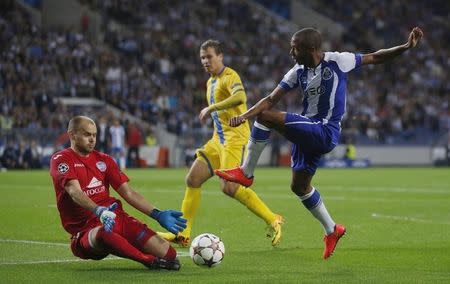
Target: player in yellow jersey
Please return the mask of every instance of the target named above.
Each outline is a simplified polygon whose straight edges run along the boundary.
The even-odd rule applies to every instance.
[[[157,233],[168,241],[177,243],[183,246],[188,246],[190,242],[190,234],[193,223],[200,201],[202,184],[214,175],[214,169],[236,167],[242,163],[246,150],[245,146],[250,135],[249,124],[245,123],[237,127],[230,127],[228,122],[232,117],[240,115],[247,111],[246,102],[246,94],[239,75],[231,68],[224,66],[223,59],[223,52],[221,43],[215,40],[207,40],[201,45],[200,52],[201,62],[205,70],[211,76],[208,81],[206,95],[208,105],[199,114],[200,122],[205,123],[208,117],[212,117],[214,125],[214,133],[211,139],[201,148],[196,151],[196,159],[192,165],[186,177],[186,189],[181,209],[183,217],[187,219],[187,228],[176,236],[171,233]],[[221,189],[227,195],[236,199],[268,224],[269,231],[267,235],[270,238],[274,247],[280,242],[283,217],[272,212],[256,194],[253,190],[235,183],[225,181],[221,179]]]

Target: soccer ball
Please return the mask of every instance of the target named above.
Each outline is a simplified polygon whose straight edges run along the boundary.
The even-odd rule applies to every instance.
[[[209,233],[204,233],[194,238],[191,244],[189,251],[190,256],[195,264],[204,267],[214,267],[221,263],[223,259],[225,253],[225,249],[224,244],[216,235]]]

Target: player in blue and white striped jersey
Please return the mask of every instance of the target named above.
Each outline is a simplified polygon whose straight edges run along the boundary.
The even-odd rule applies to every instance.
[[[114,119],[113,124],[114,125],[111,125],[109,129],[111,138],[111,154],[119,165],[120,169],[124,170],[126,166],[125,153],[125,130],[118,119]]]
[[[271,129],[275,129],[293,143],[291,156],[292,178],[291,189],[299,198],[303,204],[322,224],[326,234],[324,238],[325,246],[323,258],[327,259],[334,251],[338,240],[344,235],[346,230],[344,226],[334,222],[327,210],[318,191],[310,184],[316,170],[321,156],[329,152],[338,144],[341,128],[341,122],[345,109],[347,76],[349,72],[362,65],[383,63],[403,53],[407,50],[416,46],[423,35],[421,28],[416,27],[412,30],[406,43],[401,45],[367,54],[357,54],[346,52],[322,52],[321,47],[322,40],[320,32],[312,28],[307,28],[297,31],[292,37],[290,54],[296,62],[295,66],[289,70],[279,84],[271,93],[242,115],[230,119],[230,126],[237,126],[243,123],[248,119],[256,117],[248,144],[248,155],[241,167],[225,170],[216,170],[215,173],[222,178],[248,186],[253,183],[253,173],[261,153],[268,142]],[[300,86],[303,92],[303,110],[301,114],[278,111],[273,108],[286,93]]]

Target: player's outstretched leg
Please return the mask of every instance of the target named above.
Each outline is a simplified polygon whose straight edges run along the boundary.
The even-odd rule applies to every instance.
[[[325,248],[323,255],[323,258],[326,259],[331,256],[335,249],[336,245],[339,240],[345,233],[345,226],[335,223],[332,218],[328,212],[319,192],[313,186],[310,192],[300,196],[299,197],[304,206],[305,206],[317,220],[319,220],[323,227],[326,234],[324,238]],[[298,183],[301,178],[302,173],[296,173],[296,178],[294,178],[294,183],[297,182]],[[294,188],[293,191],[297,194],[296,190]]]
[[[216,175],[228,181],[237,183],[247,187],[251,186],[253,182],[253,176],[251,177],[247,177],[242,169],[243,168],[238,167],[237,168],[229,169],[218,169],[214,171]]]
[[[169,232],[157,232],[158,235],[168,241],[179,245],[182,247],[188,247],[190,243],[190,235],[193,223],[195,216],[200,204],[201,194],[201,188],[186,186],[185,194],[184,198],[182,202],[181,211],[183,213],[183,217],[187,220],[186,228],[181,232],[177,236]]]
[[[155,258],[154,256],[146,254],[142,252],[129,243],[127,239],[118,234],[114,232],[106,232],[103,227],[98,230],[96,237],[96,241],[103,247],[107,248],[109,252],[117,256],[127,258],[143,263],[152,262]]]
[[[248,154],[243,162],[242,167],[231,169],[223,169],[215,170],[215,174],[224,179],[230,181],[241,184],[246,187],[250,187],[253,182],[253,174],[258,161],[260,156],[268,142],[271,130],[267,127],[255,121],[255,122],[251,131],[251,136],[248,142],[247,147]]]
[[[284,218],[280,215],[276,215],[276,217],[274,221],[269,225],[267,235],[268,238],[271,238],[272,244],[272,246],[276,246],[280,243],[282,234],[282,229],[281,231],[282,226],[284,223]]]
[[[157,232],[157,235],[166,240],[169,242],[174,242],[174,241],[176,237],[176,235],[170,232]]]
[[[253,213],[260,218],[264,220],[267,225],[268,223],[268,230],[267,237],[272,238],[272,245],[276,246],[280,243],[281,237],[281,228],[284,221],[283,216],[273,213],[271,209],[267,206],[251,188],[247,188],[243,186],[239,186],[234,194],[234,198],[244,205]]]
[[[324,236],[324,242],[325,246],[323,254],[323,258],[326,259],[330,257],[334,252],[337,244],[340,238],[345,235],[346,231],[346,230],[345,226],[340,224],[336,224],[332,233]]]
[[[173,243],[180,245],[182,247],[188,247],[190,243],[190,237],[183,236],[179,234],[177,235],[174,234],[170,232],[157,232],[157,235],[170,242]]]

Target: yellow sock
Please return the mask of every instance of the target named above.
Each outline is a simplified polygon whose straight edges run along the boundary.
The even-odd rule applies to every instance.
[[[271,224],[276,218],[276,216],[258,196],[252,189],[240,186],[235,193],[234,198],[236,199],[248,208],[252,212],[256,215],[264,220],[267,224]]]
[[[190,237],[191,230],[193,222],[195,216],[200,203],[201,197],[201,188],[196,188],[186,187],[185,195],[182,204],[181,210],[183,214],[183,218],[187,219],[187,226],[184,230],[180,235],[184,237]]]

